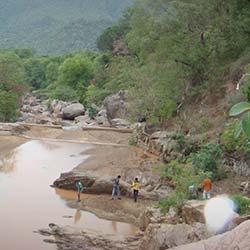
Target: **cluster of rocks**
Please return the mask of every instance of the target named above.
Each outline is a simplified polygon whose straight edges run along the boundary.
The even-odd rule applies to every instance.
[[[147,250],[171,249],[180,250],[194,250],[207,249],[212,250],[217,249],[221,250],[232,249],[249,249],[249,242],[250,222],[248,217],[235,225],[242,224],[231,231],[220,235],[215,235],[207,230],[206,226],[201,220],[200,212],[205,205],[205,201],[200,202],[196,205],[197,201],[190,201],[189,204],[184,204],[183,210],[186,205],[188,210],[194,210],[178,214],[172,207],[167,214],[163,214],[160,209],[152,208],[148,208],[140,217],[141,230],[135,236],[126,238],[122,240],[116,238],[109,235],[100,235],[93,232],[89,232],[74,228],[68,227],[60,227],[54,224],[50,224],[48,229],[39,230],[39,233],[45,236],[54,236],[54,239],[46,239],[45,242],[57,244],[58,248],[62,250],[71,249],[75,250],[80,249],[91,249],[95,250],[104,249],[112,249]]]
[[[205,223],[204,212],[204,208],[206,204],[206,201],[200,201],[192,200],[186,202],[182,208],[181,213],[177,213],[172,207],[167,214],[163,214],[159,209],[149,208],[141,215],[140,222],[141,228],[144,232],[144,236],[140,239],[139,250],[144,250],[175,249],[181,250],[208,249],[212,250],[217,249],[247,249],[247,241],[249,245],[249,241],[246,237],[242,242],[238,241],[243,239],[241,236],[237,236],[236,232],[240,232],[246,235],[250,231],[246,231],[250,226],[249,215],[235,217],[225,230],[227,230],[227,233],[216,236],[214,232],[209,231]],[[233,246],[236,248],[232,248],[229,243],[230,237],[233,241]],[[225,242],[225,246],[220,243],[220,239]],[[239,248],[235,247],[240,245],[246,248]]]
[[[77,102],[67,102],[59,100],[54,100],[49,103],[48,100],[42,100],[36,97],[31,95],[24,98],[22,105],[20,109],[20,116],[18,120],[20,122],[40,124],[55,125],[59,125],[64,127],[68,127],[79,128],[91,126],[100,126],[109,127],[111,126],[119,128],[126,128],[130,127],[130,123],[124,119],[120,118],[125,105],[124,97],[123,92],[119,92],[118,94],[112,95],[106,98],[104,102],[104,106],[100,108],[95,105],[93,105],[92,109],[96,114],[93,115],[88,112],[92,111],[87,110],[83,105]]]
[[[136,138],[137,144],[141,147],[145,148],[149,152],[161,156],[162,160],[166,163],[168,163],[182,156],[183,155],[187,155],[191,153],[191,150],[196,151],[200,148],[200,143],[188,137],[181,134],[176,134],[172,132],[164,131],[156,131],[147,126],[147,124],[143,123],[138,123],[134,128],[134,138]]]
[[[27,131],[28,129],[29,131],[29,127],[24,124],[14,123],[0,123],[0,135],[6,136],[17,135],[22,134],[22,133]]]

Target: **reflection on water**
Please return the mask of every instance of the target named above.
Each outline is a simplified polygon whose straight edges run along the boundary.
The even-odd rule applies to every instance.
[[[76,210],[75,208],[74,218],[74,222],[75,226],[82,228],[86,228],[86,229],[90,230],[107,234],[112,234],[129,236],[133,235],[137,232],[138,228],[132,225],[125,223],[113,221],[110,221],[103,219],[98,218],[97,216],[89,212],[80,210],[78,207]],[[77,200],[77,193],[73,191],[65,190],[56,188],[55,191],[58,196],[64,201],[69,200]],[[82,194],[81,195],[81,199],[83,199],[92,196],[89,194],[84,194],[86,193]]]
[[[74,223],[77,224],[81,219],[81,212],[80,208],[77,208],[75,214],[74,219]]]
[[[0,171],[4,173],[9,173],[13,172],[16,165],[16,159],[15,154],[16,156],[15,149],[14,151],[9,153],[1,160],[0,167]]]
[[[50,184],[58,177],[59,173],[69,171],[87,158],[82,152],[88,149],[87,145],[38,141],[30,141],[17,148],[2,160],[2,166],[0,163],[0,196],[1,208],[0,219],[1,223],[0,230],[0,235],[1,249],[5,250],[25,250],[29,249],[42,250],[55,250],[56,246],[43,243],[43,237],[32,232],[38,229],[47,227],[48,224],[52,222],[61,225],[74,225],[80,228],[84,228],[97,231],[104,233],[110,233],[122,235],[129,235],[134,233],[134,227],[124,223],[118,223],[99,219],[94,214],[76,209],[68,208],[66,200],[76,199],[76,192],[50,188]]]

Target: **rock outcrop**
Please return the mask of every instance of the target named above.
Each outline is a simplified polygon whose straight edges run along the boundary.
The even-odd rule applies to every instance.
[[[185,203],[182,209],[182,217],[185,223],[190,224],[197,223],[195,222],[205,223],[204,210],[205,204],[206,206],[206,201],[192,200],[190,200]]]
[[[116,238],[109,235],[100,235],[100,234],[88,231],[84,231],[80,229],[69,227],[60,227],[54,223],[50,223],[48,229],[42,229],[36,232],[46,237],[50,237],[50,238],[44,240],[44,242],[57,245],[58,250],[100,250],[123,250],[125,249],[130,250],[134,250],[138,249],[138,242],[139,236],[130,237],[123,239]],[[51,238],[51,236],[55,238]]]
[[[111,120],[115,118],[123,118],[127,111],[127,107],[126,100],[127,91],[119,91],[118,93],[110,96],[106,97],[103,103],[107,111],[107,117],[110,123],[111,125],[112,123],[112,121]]]
[[[161,249],[163,250],[168,249],[173,247],[198,241],[203,239],[207,239],[210,235],[207,231],[205,225],[198,223],[192,226],[185,224],[180,224],[174,225],[162,223],[163,224],[151,224],[148,226],[144,236],[139,246],[139,250],[157,250]]]
[[[61,174],[60,178],[54,181],[53,186],[60,188],[72,190],[75,190],[75,182],[80,181],[84,184],[85,188],[84,192],[86,193],[95,194],[111,194],[113,186],[112,177],[110,176],[96,176],[89,174],[79,174],[72,172],[68,172],[70,173],[65,173]],[[158,192],[154,190],[150,192],[148,192],[144,190],[140,190],[140,197],[144,199],[153,200],[157,201],[161,199],[166,197],[169,193],[170,191],[164,193],[162,192]],[[131,185],[123,181],[120,181],[120,188],[122,195],[124,195],[130,197],[132,196],[131,187]]]
[[[215,236],[210,238],[206,240],[199,241],[199,242],[181,246],[173,248],[170,249],[173,250],[249,250],[250,248],[250,222],[249,220],[236,227],[235,229],[224,234]]]

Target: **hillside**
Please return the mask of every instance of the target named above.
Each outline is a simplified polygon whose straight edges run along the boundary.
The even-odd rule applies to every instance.
[[[60,54],[82,49],[96,49],[96,39],[105,28],[112,25],[115,20],[122,15],[123,10],[131,4],[134,0],[79,0],[71,1],[47,0],[43,1],[35,0],[36,1],[22,0],[18,1],[10,0],[5,1],[0,0],[0,19],[1,23],[0,32],[0,47],[3,48],[29,47],[34,48],[39,54]]]

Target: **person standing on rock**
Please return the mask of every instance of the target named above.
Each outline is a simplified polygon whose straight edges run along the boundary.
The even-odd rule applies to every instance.
[[[112,180],[113,182],[112,198],[112,200],[114,200],[114,196],[117,195],[118,199],[121,200],[121,195],[119,186],[119,182],[121,177],[119,174],[115,179]]]
[[[139,178],[135,178],[134,182],[132,183],[133,193],[134,201],[137,202],[137,200],[139,192],[140,187],[140,183],[138,179]]]
[[[81,181],[77,181],[76,184],[77,191],[78,201],[79,203],[81,201],[80,196],[81,192],[83,191],[84,187]]]
[[[208,178],[206,178],[203,182],[202,186],[203,192],[203,198],[204,200],[212,198],[211,197],[211,193],[212,183],[210,179]]]

